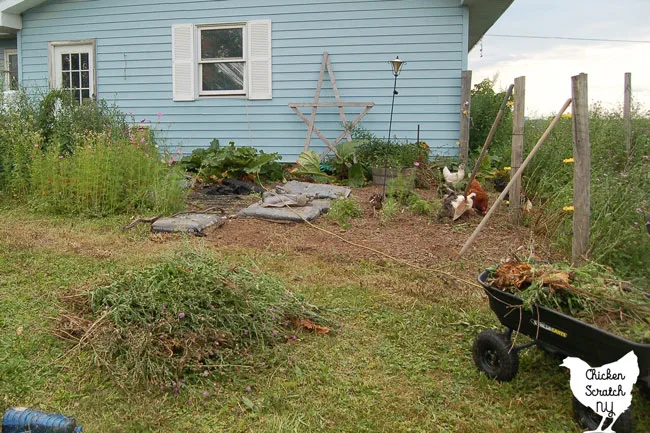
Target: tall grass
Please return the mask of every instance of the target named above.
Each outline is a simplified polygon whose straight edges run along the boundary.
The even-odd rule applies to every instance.
[[[166,150],[164,144],[156,142],[151,131],[128,126],[125,115],[114,106],[102,101],[85,101],[81,105],[62,90],[30,99],[24,91],[20,93],[17,103],[5,106],[0,111],[0,197],[29,204],[39,211],[56,214],[77,214],[100,216],[138,211],[172,212],[183,206],[183,176],[180,168],[171,163],[174,159]]]
[[[183,175],[178,167],[169,167],[160,157],[154,143],[141,136],[112,138],[108,132],[96,133],[89,132],[85,135],[73,137],[77,145],[74,154],[62,154],[54,147],[42,153],[35,152],[31,172],[32,195],[30,201],[35,208],[48,213],[61,214],[85,214],[99,216],[137,211],[152,211],[168,213],[179,209],[183,201]]]
[[[597,105],[590,109],[590,138],[592,158],[591,175],[591,226],[589,248],[589,255],[592,260],[613,267],[619,276],[633,280],[641,286],[649,287],[650,281],[650,245],[645,226],[645,216],[650,210],[650,113],[637,110],[633,119],[633,133],[631,155],[628,161],[625,149],[625,133],[623,120],[619,112],[604,109]],[[572,213],[562,209],[573,204],[573,165],[562,161],[572,157],[572,145],[571,118],[566,116],[559,123],[528,167],[524,177],[524,188],[528,194],[534,196],[542,211],[541,216],[534,221],[538,230],[548,232],[566,252],[570,252],[572,235]],[[549,123],[545,120],[533,120],[526,123],[526,153],[530,150]],[[501,149],[504,159],[509,151],[505,146]]]

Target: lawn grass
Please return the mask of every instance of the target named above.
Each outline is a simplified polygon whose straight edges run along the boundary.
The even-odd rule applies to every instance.
[[[5,406],[26,406],[74,415],[89,432],[115,433],[174,432],[503,432],[581,432],[572,419],[568,372],[558,366],[560,362],[534,349],[522,353],[519,374],[513,382],[500,384],[478,373],[471,358],[471,345],[478,331],[498,325],[482,293],[474,288],[451,284],[398,265],[266,249],[233,249],[215,252],[231,262],[245,264],[255,263],[261,270],[283,280],[288,288],[319,306],[326,306],[326,316],[338,324],[330,335],[298,334],[300,340],[253,352],[251,361],[244,367],[210,371],[208,376],[187,384],[179,395],[155,389],[132,389],[128,383],[116,383],[109,373],[92,365],[92,354],[85,351],[68,353],[73,345],[51,336],[58,316],[66,312],[61,297],[73,288],[86,287],[114,273],[151,264],[179,250],[209,248],[200,238],[150,236],[144,227],[122,233],[118,227],[129,221],[117,217],[91,221],[37,217],[22,210],[0,210],[0,346],[0,398]],[[650,404],[637,395],[635,400],[639,431],[650,431]]]

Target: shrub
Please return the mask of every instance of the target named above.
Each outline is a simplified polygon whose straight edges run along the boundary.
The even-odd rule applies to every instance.
[[[478,153],[482,148],[505,96],[506,91],[495,92],[494,87],[494,82],[489,79],[484,79],[483,81],[475,85],[471,92],[471,125],[469,147],[470,153]],[[497,147],[503,145],[508,145],[511,143],[512,123],[512,114],[510,107],[506,106],[501,121],[493,139],[491,147]]]
[[[42,139],[38,130],[35,119],[36,113],[25,94],[21,92],[13,103],[4,107],[0,112],[0,197],[4,194],[11,193],[12,196],[24,196],[30,192],[30,175],[32,158],[37,150],[42,146]]]
[[[246,348],[270,346],[285,341],[287,327],[301,319],[322,321],[316,308],[308,304],[286,289],[282,282],[258,272],[224,262],[207,253],[185,252],[176,255],[152,267],[118,276],[112,283],[94,288],[91,292],[92,307],[95,317],[105,314],[107,319],[92,336],[89,342],[98,361],[103,363],[127,385],[170,384],[185,376],[230,363],[227,358],[245,358],[235,364],[247,363]]]
[[[41,100],[36,120],[45,144],[46,149],[53,148],[61,155],[73,153],[79,144],[78,139],[79,135],[89,132],[109,132],[114,136],[119,136],[124,134],[128,127],[125,115],[114,105],[109,104],[104,100],[85,100],[79,103],[70,92],[62,89],[50,90]]]

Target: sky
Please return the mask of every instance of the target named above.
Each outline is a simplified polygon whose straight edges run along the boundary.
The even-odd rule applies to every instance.
[[[484,37],[472,50],[469,55],[469,67],[473,72],[472,83],[476,84],[486,78],[496,78],[496,89],[504,89],[519,76],[526,76],[526,115],[532,117],[555,114],[571,95],[571,77],[583,72],[588,75],[590,103],[600,102],[605,108],[615,109],[623,106],[624,74],[629,71],[632,75],[633,102],[640,104],[645,110],[650,110],[650,0],[515,0],[510,7]],[[580,41],[560,39],[542,39],[502,37],[497,35],[532,36],[642,41],[647,43],[635,42]]]

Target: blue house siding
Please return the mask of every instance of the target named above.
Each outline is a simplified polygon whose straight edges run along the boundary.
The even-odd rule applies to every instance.
[[[180,145],[185,153],[208,144],[215,137],[223,144],[233,140],[239,145],[252,145],[265,151],[282,153],[285,161],[293,161],[303,149],[307,127],[287,105],[291,102],[313,101],[323,52],[329,52],[339,91],[344,101],[372,101],[376,104],[360,124],[380,136],[387,136],[393,80],[389,61],[397,55],[407,62],[399,78],[392,128],[393,136],[414,141],[420,124],[421,136],[437,154],[456,154],[459,126],[460,72],[466,66],[468,16],[457,0],[362,0],[340,1],[310,0],[223,0],[219,1],[175,0],[140,1],[135,6],[131,0],[52,0],[24,13],[21,35],[21,83],[28,88],[48,86],[48,42],[89,39],[96,40],[97,96],[116,103],[125,112],[132,112],[136,122],[145,119],[159,125],[172,149]],[[235,97],[200,98],[191,102],[173,102],[172,94],[171,25],[183,23],[205,24],[270,19],[272,24],[273,100],[251,100]],[[342,132],[338,110],[334,108],[319,108],[315,124],[327,138],[334,139]],[[334,100],[327,73],[321,94],[321,100]],[[310,145],[319,152],[326,147],[314,133]],[[360,108],[345,108],[348,121],[354,120]],[[310,108],[302,109],[309,118]]]

